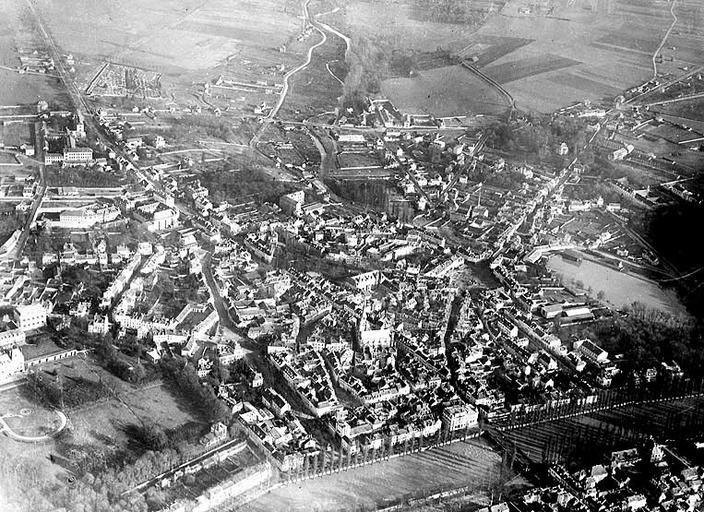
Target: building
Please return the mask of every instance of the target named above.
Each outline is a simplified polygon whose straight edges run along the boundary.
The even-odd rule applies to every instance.
[[[93,161],[93,150],[89,148],[81,147],[77,147],[75,148],[65,148],[63,155],[63,161],[64,165],[80,165],[89,163]]]
[[[20,346],[26,344],[26,336],[25,332],[21,329],[11,326],[13,327],[0,332],[0,349],[3,349],[15,346]]]
[[[74,209],[69,209],[65,210],[60,213],[58,222],[51,220],[53,226],[65,229],[87,229],[99,223],[109,222],[117,219],[120,215],[120,209],[113,205],[92,205],[87,207]]]
[[[46,325],[46,310],[41,304],[34,304],[30,305],[15,306],[14,316],[14,320],[19,329],[24,331],[28,331],[42,327]]]
[[[53,153],[45,153],[44,156],[44,161],[45,165],[53,165],[60,164],[63,162],[64,158],[63,154]]]
[[[370,291],[378,285],[381,281],[381,273],[378,269],[373,271],[368,272],[349,277],[352,284],[356,289],[364,291]]]
[[[291,411],[291,406],[280,394],[271,388],[266,388],[262,394],[262,403],[273,412],[277,417],[281,417]]]
[[[148,224],[148,231],[160,231],[172,228],[178,226],[178,211],[170,208],[166,208],[155,211],[151,220]]]
[[[7,382],[12,377],[23,372],[25,368],[25,359],[20,349],[15,347],[11,349],[0,350],[0,383]]]
[[[302,213],[302,207],[304,203],[305,199],[305,192],[302,190],[295,192],[282,196],[279,201],[279,205],[285,214],[300,216]]]
[[[589,360],[596,363],[603,363],[608,361],[608,352],[603,349],[590,340],[588,338],[574,342],[574,347],[575,351]]]
[[[473,406],[466,404],[468,405],[457,405],[445,408],[443,412],[442,419],[443,428],[447,431],[454,431],[478,427],[478,412]]]

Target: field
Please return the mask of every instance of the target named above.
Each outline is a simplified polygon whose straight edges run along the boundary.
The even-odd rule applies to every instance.
[[[263,496],[243,509],[249,512],[311,510],[322,510],[329,511],[366,509],[383,506],[419,493],[468,485],[473,485],[478,490],[485,490],[499,479],[501,456],[481,440],[462,442],[440,448],[363,467],[332,475],[282,487]],[[314,502],[315,508],[310,508]]]
[[[20,66],[17,48],[42,48],[42,42],[36,36],[28,9],[24,0],[7,0],[0,3],[0,67],[0,92],[0,105],[12,105],[28,103],[36,103],[39,99],[43,99],[56,106],[65,107],[69,105],[69,98],[63,91],[59,80],[55,77],[26,74],[20,74],[12,70]]]
[[[526,1],[514,0],[507,3],[498,16],[493,17],[473,35],[469,36],[463,55],[478,57],[477,65],[502,84],[516,98],[519,108],[548,112],[562,106],[586,99],[596,100],[613,97],[623,90],[646,80],[652,76],[651,57],[670,23],[669,4],[663,1],[629,0],[562,0],[555,2],[556,8],[549,16],[537,11]],[[702,53],[694,51],[701,33],[702,6],[680,4],[677,9],[681,22],[668,41],[668,54],[674,54],[674,62],[658,66],[662,72],[670,72],[681,66],[702,63]],[[671,44],[677,51],[669,50]]]
[[[386,0],[355,0],[350,2],[337,2],[346,6],[341,21],[345,27],[338,27],[349,36],[354,35],[373,39],[382,38],[388,41],[396,48],[431,51],[441,47],[457,51],[466,45],[467,38],[477,27],[467,24],[434,22],[421,19],[409,0],[396,1]],[[474,2],[476,8],[489,8],[492,2]],[[502,2],[497,1],[492,4],[500,7]],[[482,19],[478,15],[477,22]]]
[[[58,44],[67,52],[90,59],[103,59],[150,68],[177,71],[211,68],[230,55],[243,51],[243,47],[254,48],[274,48],[283,43],[298,28],[293,13],[287,13],[288,2],[263,1],[255,3],[229,0],[219,0],[204,2],[193,0],[124,1],[120,0],[107,3],[81,0],[60,3],[43,0],[38,5]]]
[[[130,67],[158,77],[160,95],[163,99],[189,105],[202,93],[202,83],[214,81],[221,73],[232,79],[248,83],[263,79],[275,81],[280,79],[279,66],[299,61],[300,55],[290,52],[279,52],[301,32],[300,3],[295,0],[276,1],[216,0],[205,2],[198,0],[151,0],[98,2],[90,0],[72,0],[68,2],[37,0],[37,9],[46,27],[51,32],[63,54],[71,54],[75,59],[76,81],[85,90],[106,62]],[[258,103],[257,99],[246,98],[241,106],[249,106]],[[207,108],[208,102],[201,99],[200,105]]]
[[[476,17],[461,23],[438,23],[424,19],[411,1],[357,0],[341,5],[340,12],[325,17],[354,40],[365,39],[380,48],[403,54],[412,60],[415,52],[444,52],[456,60],[467,59],[506,88],[516,99],[519,108],[547,112],[585,99],[610,101],[623,91],[652,77],[652,55],[671,23],[670,4],[663,0],[563,0],[542,4],[525,0],[511,0],[490,5],[473,5]],[[394,101],[402,111],[430,112],[442,115],[470,112],[493,113],[496,102],[480,81],[462,77],[446,62],[438,61],[437,65],[415,68],[419,76],[410,78],[402,73],[382,82],[381,93]],[[679,2],[676,7],[679,20],[662,52],[666,60],[657,66],[660,73],[678,73],[681,68],[704,63],[704,54],[700,51],[704,13],[704,6]]]
[[[397,78],[385,80],[382,84],[382,94],[391,100],[401,112],[415,114],[432,114],[438,116],[469,115],[477,113],[494,114],[502,112],[507,107],[500,94],[480,79],[461,66],[455,65],[419,72],[417,76],[412,78]]]

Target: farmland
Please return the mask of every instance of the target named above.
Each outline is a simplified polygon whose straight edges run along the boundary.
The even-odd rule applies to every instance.
[[[10,0],[0,3],[0,105],[13,105],[23,103],[34,103],[39,99],[43,99],[56,106],[65,107],[69,105],[69,98],[63,91],[59,80],[52,76],[43,76],[32,74],[20,74],[13,70],[20,66],[18,54],[18,48],[28,49],[41,48],[41,42],[35,35],[31,18],[28,13],[24,0]]]
[[[446,23],[431,20],[419,14],[417,1],[356,0],[352,2],[326,2],[339,8],[328,12],[323,18],[351,37],[354,51],[360,51],[369,63],[365,72],[352,74],[345,87],[355,89],[361,74],[362,86],[391,99],[401,110],[437,114],[494,113],[501,104],[480,80],[452,65],[466,59],[501,84],[515,97],[519,108],[547,112],[583,100],[613,99],[624,90],[652,78],[652,58],[672,20],[668,3],[664,1],[628,0],[563,0],[547,3],[537,3],[524,0],[473,4],[473,17],[462,22]],[[675,10],[682,19],[661,53],[666,60],[659,65],[660,73],[672,73],[683,67],[703,63],[700,47],[702,6],[679,3]],[[368,75],[378,75],[369,81]]]
[[[501,457],[482,440],[458,443],[444,447],[351,470],[333,475],[288,485],[270,492],[246,507],[247,512],[255,512],[271,510],[291,511],[298,510],[309,510],[312,503],[316,504],[315,510],[345,510],[368,509],[389,504],[419,493],[470,485],[485,491],[499,480]]]
[[[556,7],[549,15],[527,2],[517,1],[508,2],[497,16],[491,18],[468,42],[469,52],[478,57],[478,63],[488,75],[505,85],[508,91],[515,97],[520,108],[548,112],[562,106],[586,99],[596,100],[615,96],[622,90],[642,82],[652,77],[651,57],[671,22],[668,3],[663,1],[649,2],[642,0],[583,0],[569,1],[565,0],[552,4]],[[701,62],[702,56],[691,49],[697,45],[701,24],[692,23],[692,19],[702,19],[701,6],[678,5],[676,10],[684,20],[682,28],[676,31],[668,44],[668,54],[674,54],[673,63],[660,69],[665,72],[672,71],[677,67]],[[487,65],[484,54],[498,51],[493,47],[513,44],[516,48]],[[479,51],[470,51],[478,42],[485,45]],[[490,37],[498,38],[494,44],[485,44]],[[532,42],[519,45],[514,40]],[[510,34],[508,41],[500,40]],[[669,50],[670,44],[678,50]]]
[[[143,0],[135,2],[115,1],[106,5],[88,0],[73,0],[68,4],[42,0],[38,4],[59,45],[67,52],[90,59],[102,59],[166,71],[183,71],[212,68],[234,53],[270,49],[284,43],[297,28],[293,10],[297,4],[290,2],[257,2],[256,9],[250,3],[221,0],[208,2],[164,0],[156,2]],[[257,23],[254,30],[253,13]]]
[[[475,113],[490,114],[499,113],[504,110],[506,106],[502,99],[501,95],[489,86],[460,66],[448,66],[420,72],[413,78],[398,78],[386,80],[382,84],[382,93],[391,100],[401,111],[416,114],[431,114],[440,116],[465,115]]]

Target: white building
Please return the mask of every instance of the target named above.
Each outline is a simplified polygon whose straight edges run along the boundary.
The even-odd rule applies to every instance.
[[[177,226],[179,217],[178,212],[174,209],[166,208],[154,212],[153,216],[147,227],[149,231],[160,231],[173,228]]]
[[[0,332],[0,349],[8,348],[14,346],[20,346],[26,344],[26,336],[25,332],[21,329],[17,328],[13,328]]]
[[[464,405],[458,405],[445,408],[442,417],[443,428],[448,431],[462,430],[478,426],[478,411],[472,406],[468,404]]]
[[[11,377],[24,371],[25,365],[25,360],[24,356],[19,348],[12,348],[14,349],[0,351],[0,383],[7,382]]]
[[[295,192],[282,196],[279,201],[279,205],[285,214],[300,216],[302,212],[302,207],[305,201],[305,192],[302,190]]]
[[[93,150],[89,148],[79,147],[74,148],[65,148],[64,150],[63,159],[64,165],[79,165],[89,163],[93,161]]]
[[[118,218],[120,214],[120,209],[113,205],[108,205],[102,206],[92,205],[87,207],[83,208],[65,210],[60,213],[58,222],[52,223],[57,227],[67,229],[87,229],[99,223],[109,222]]]
[[[603,349],[590,340],[588,339],[583,339],[575,342],[573,346],[576,352],[592,362],[599,363],[605,363],[608,359],[608,352]]]
[[[31,305],[23,305],[15,307],[14,316],[14,321],[20,330],[27,331],[39,328],[46,325],[46,310],[41,304],[33,304]]]

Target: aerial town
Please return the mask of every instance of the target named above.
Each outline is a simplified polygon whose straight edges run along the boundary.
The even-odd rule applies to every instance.
[[[87,12],[67,14],[52,0],[10,0],[0,11],[8,21],[0,68],[0,190],[0,456],[0,511],[427,511],[613,511],[692,512],[704,509],[704,262],[697,224],[704,220],[704,53],[704,8],[678,0],[506,2],[482,1],[468,7],[456,0],[285,0],[253,6],[239,0],[171,5],[166,2],[84,6]],[[552,49],[545,40],[561,23],[591,39]],[[104,24],[108,16],[124,16],[128,38]],[[629,70],[607,81],[611,64]],[[638,19],[614,31],[612,20]],[[582,42],[599,55],[580,57]],[[457,43],[456,27],[472,27]],[[517,37],[500,36],[506,22]],[[658,30],[644,28],[657,17]]]

